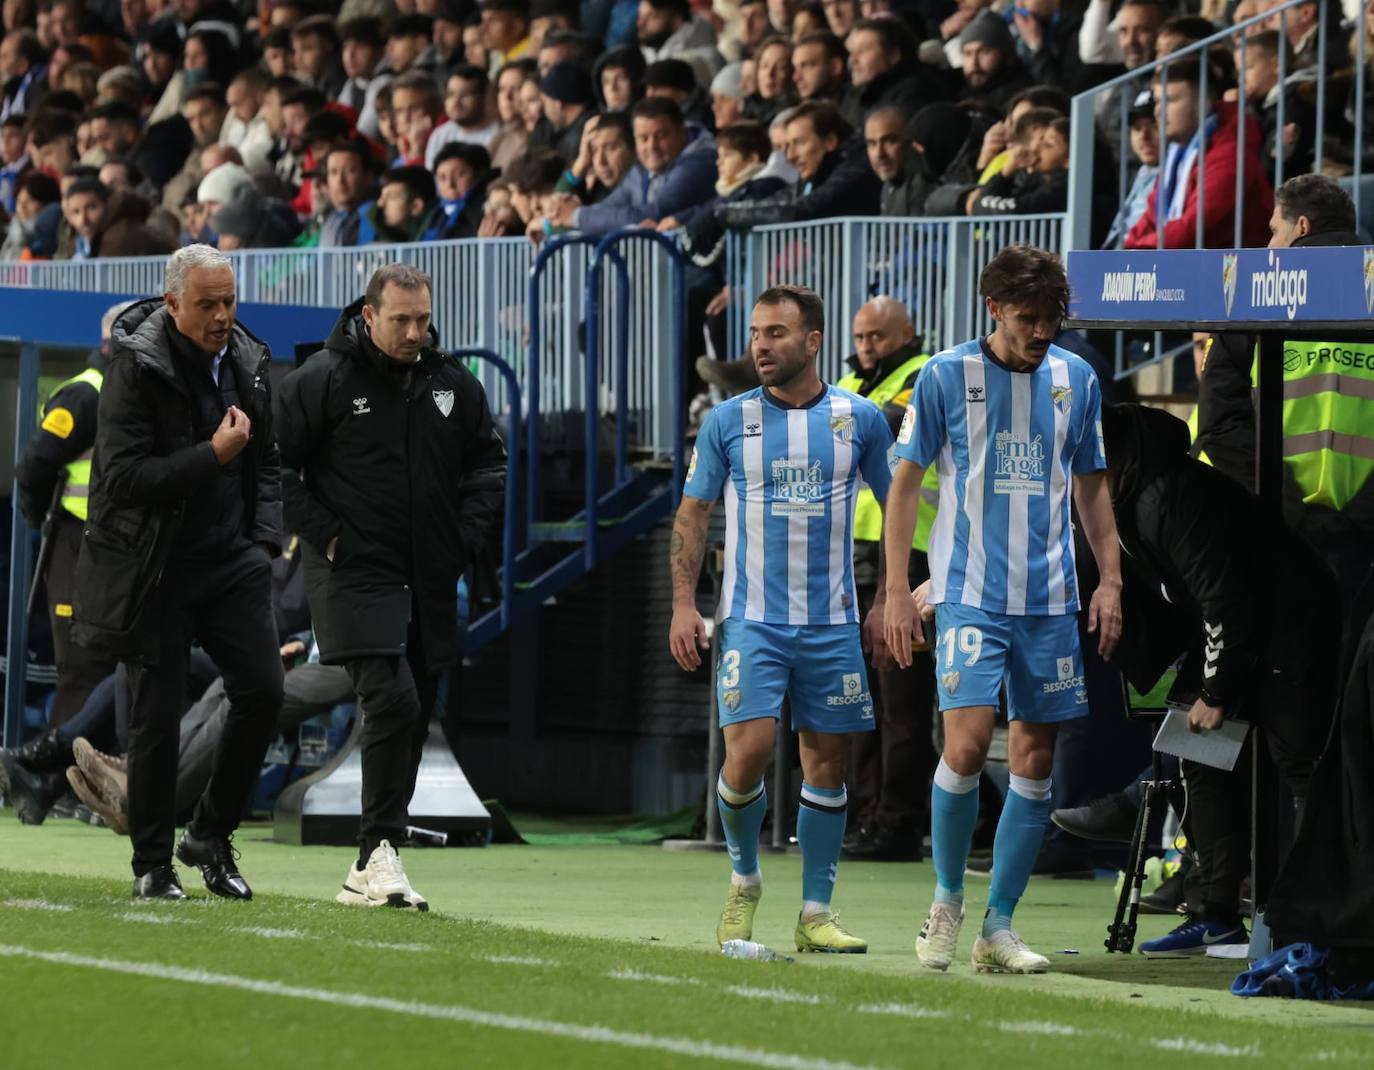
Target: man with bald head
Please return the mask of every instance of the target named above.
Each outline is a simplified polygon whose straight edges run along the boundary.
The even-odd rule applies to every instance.
[[[854,573],[861,612],[866,614],[863,643],[868,657],[877,731],[854,737],[855,766],[851,795],[857,826],[845,844],[846,857],[878,861],[919,861],[925,825],[924,802],[926,785],[937,761],[931,742],[933,663],[927,653],[913,658],[911,667],[901,670],[889,656],[882,636],[883,586],[879,578],[879,550],[882,532],[881,511],[872,493],[865,488],[856,502],[854,520]],[[853,326],[855,353],[847,360],[852,371],[836,385],[877,403],[896,435],[899,429],[917,376],[927,359],[905,306],[888,295],[869,300],[856,314]],[[920,511],[922,522],[914,535],[909,574],[913,589],[929,577],[925,554],[938,500],[938,482],[928,474],[921,493],[930,506]]]

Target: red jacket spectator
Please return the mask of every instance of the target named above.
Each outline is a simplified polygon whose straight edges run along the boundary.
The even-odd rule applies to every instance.
[[[1214,105],[1217,125],[1207,144],[1201,167],[1206,182],[1203,199],[1205,248],[1231,248],[1234,244],[1234,221],[1237,169],[1236,153],[1239,131],[1236,103],[1222,101]],[[1245,183],[1243,205],[1242,244],[1247,247],[1264,247],[1270,238],[1268,224],[1273,208],[1273,193],[1265,168],[1258,157],[1263,135],[1255,118],[1247,116],[1245,143]],[[1182,214],[1164,222],[1164,248],[1177,249],[1195,248],[1196,240],[1199,167],[1195,164],[1189,172]],[[1165,172],[1162,168],[1144,213],[1127,235],[1123,246],[1129,249],[1157,248],[1156,204]]]

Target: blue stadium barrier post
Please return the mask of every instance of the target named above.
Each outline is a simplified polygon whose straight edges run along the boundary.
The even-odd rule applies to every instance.
[[[594,567],[597,557],[596,537],[599,514],[599,399],[602,257],[611,260],[614,270],[617,318],[616,381],[616,423],[613,489],[622,483],[628,464],[627,379],[630,288],[628,270],[623,258],[612,246],[603,241],[596,246],[588,272],[586,286],[584,365],[584,419],[585,448],[584,522],[587,530],[584,550],[587,569]]]
[[[7,662],[3,740],[6,747],[19,746],[28,666],[28,620],[26,608],[33,554],[30,530],[20,514],[17,481],[12,486],[12,517],[7,646]],[[19,376],[16,399],[15,454],[16,464],[36,423],[40,357],[37,343],[23,341],[20,345]]]

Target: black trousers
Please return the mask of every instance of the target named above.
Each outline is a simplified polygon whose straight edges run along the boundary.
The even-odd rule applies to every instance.
[[[1188,907],[1191,913],[1230,919],[1238,913],[1241,881],[1249,873],[1251,850],[1251,734],[1232,772],[1185,760],[1180,763],[1187,792],[1187,833],[1198,860],[1186,884]],[[1237,712],[1262,728],[1261,735],[1281,777],[1299,805],[1306,798],[1311,777],[1329,735],[1337,692],[1337,651],[1331,650],[1328,654],[1278,671],[1266,671],[1250,708]]]
[[[57,674],[57,680],[49,726],[57,727],[76,715],[94,689],[114,671],[114,660],[93,655],[71,639],[75,568],[83,534],[84,523],[62,510],[53,526],[52,541],[45,579]]]
[[[419,630],[412,615],[406,654],[350,659],[346,663],[364,722],[360,740],[362,771],[362,792],[359,843],[363,862],[384,839],[397,847],[405,838],[409,803],[414,793],[423,747],[438,694],[440,675],[427,671]]]
[[[230,706],[208,784],[196,805],[188,828],[199,838],[229,835],[236,829],[253,790],[274,731],[283,696],[283,671],[270,595],[270,565],[265,552],[248,544],[223,561],[170,564],[160,586],[161,610],[157,659],[130,664],[129,817],[135,875],[171,861],[174,835],[180,723],[187,702],[187,675],[193,637],[221,669]]]

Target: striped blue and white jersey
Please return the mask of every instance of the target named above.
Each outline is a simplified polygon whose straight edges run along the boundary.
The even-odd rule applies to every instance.
[[[836,625],[860,621],[853,575],[852,519],[861,478],[883,502],[890,484],[892,434],[878,406],[856,395],[829,385],[813,404],[801,408],[788,407],[760,388],[741,394],[711,409],[698,435],[683,493],[706,502],[724,496],[727,531],[722,594],[716,617],[795,625]]]
[[[1090,365],[1073,353],[1053,344],[1035,372],[1013,372],[997,361],[983,340],[973,340],[932,357],[920,374],[898,438],[896,454],[925,468],[937,463],[940,482],[939,512],[929,545],[930,604],[957,603],[1005,615],[1063,615],[1078,610],[1071,514],[1072,476],[1107,468],[1102,437],[1100,385]]]

